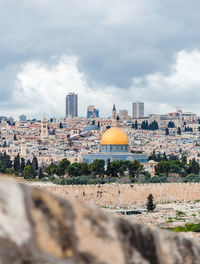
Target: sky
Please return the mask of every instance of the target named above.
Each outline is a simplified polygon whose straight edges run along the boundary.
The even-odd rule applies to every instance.
[[[155,113],[159,114],[174,111],[178,106],[185,111],[200,113],[199,103],[200,97],[200,0],[194,0],[108,0],[10,0],[0,0],[0,115],[12,116],[18,119],[18,115],[25,114],[29,118],[39,118],[43,116],[59,118],[65,116],[65,97],[70,92],[78,93],[79,107],[79,116],[86,116],[87,106],[93,104],[100,109],[100,117],[106,117],[111,115],[112,106],[115,102],[117,110],[126,108],[131,115],[132,101],[145,101],[145,114]]]

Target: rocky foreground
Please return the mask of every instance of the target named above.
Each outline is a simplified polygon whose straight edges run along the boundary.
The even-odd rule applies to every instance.
[[[172,232],[163,231],[144,225],[136,224],[132,224],[125,220],[102,212],[101,210],[93,209],[79,202],[74,201],[72,202],[53,196],[47,192],[19,184],[9,179],[0,178],[0,264],[38,264],[42,263],[46,264],[79,263],[105,264],[109,263],[118,264],[124,263],[135,264],[185,264],[200,264],[200,244],[192,240],[187,239]]]

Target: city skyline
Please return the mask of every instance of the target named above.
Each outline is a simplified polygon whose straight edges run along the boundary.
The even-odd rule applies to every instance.
[[[200,114],[199,105],[200,84],[199,71],[200,65],[199,30],[198,26],[200,21],[198,11],[200,6],[200,2],[195,0],[191,3],[187,1],[169,1],[165,3],[160,0],[138,1],[104,1],[85,2],[60,0],[59,8],[54,0],[40,2],[31,0],[26,3],[17,1],[10,5],[10,1],[4,1],[1,5],[2,18],[0,27],[1,39],[1,45],[0,54],[2,59],[0,65],[0,111],[2,115],[17,116],[24,112],[27,116],[41,117],[44,113],[48,115],[62,116],[65,103],[62,99],[70,91],[77,92],[82,100],[79,110],[80,116],[85,116],[85,106],[93,104],[101,110],[101,116],[109,116],[110,104],[114,102],[120,109],[129,104],[129,114],[131,110],[131,102],[141,100],[145,102],[145,113],[162,113],[173,110],[177,105],[186,110]]]

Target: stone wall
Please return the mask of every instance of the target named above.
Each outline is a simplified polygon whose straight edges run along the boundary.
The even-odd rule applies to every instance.
[[[51,185],[41,184],[36,186],[52,193],[57,194],[64,198],[71,199],[79,199],[86,202],[90,202],[100,206],[130,206],[134,204],[140,205],[144,205],[146,203],[147,197],[150,193],[152,193],[156,202],[168,202],[181,200],[182,201],[189,201],[200,200],[200,183],[164,183],[160,184],[116,184],[94,185],[67,185],[63,186],[59,185]]]
[[[111,214],[106,214],[101,210],[92,208],[78,201],[69,201],[54,196],[47,192],[16,183],[18,182],[0,177],[0,264],[7,264],[101,264],[170,264],[200,264],[200,244],[191,239],[187,239],[182,236],[169,231],[165,231],[135,223],[131,223],[119,217],[115,217]]]

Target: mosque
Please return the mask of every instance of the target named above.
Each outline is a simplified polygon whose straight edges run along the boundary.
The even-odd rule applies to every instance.
[[[86,154],[83,157],[83,162],[87,162],[89,164],[93,162],[94,160],[99,159],[103,159],[106,165],[108,159],[110,159],[110,161],[123,160],[128,160],[132,162],[132,161],[137,160],[142,163],[148,162],[147,161],[147,155],[145,154],[138,154],[130,153],[129,150],[129,143],[128,138],[126,134],[121,128],[115,126],[117,121],[116,114],[116,110],[114,105],[112,115],[112,123],[114,126],[110,128],[105,131],[101,138],[101,145],[100,152],[96,153]]]

